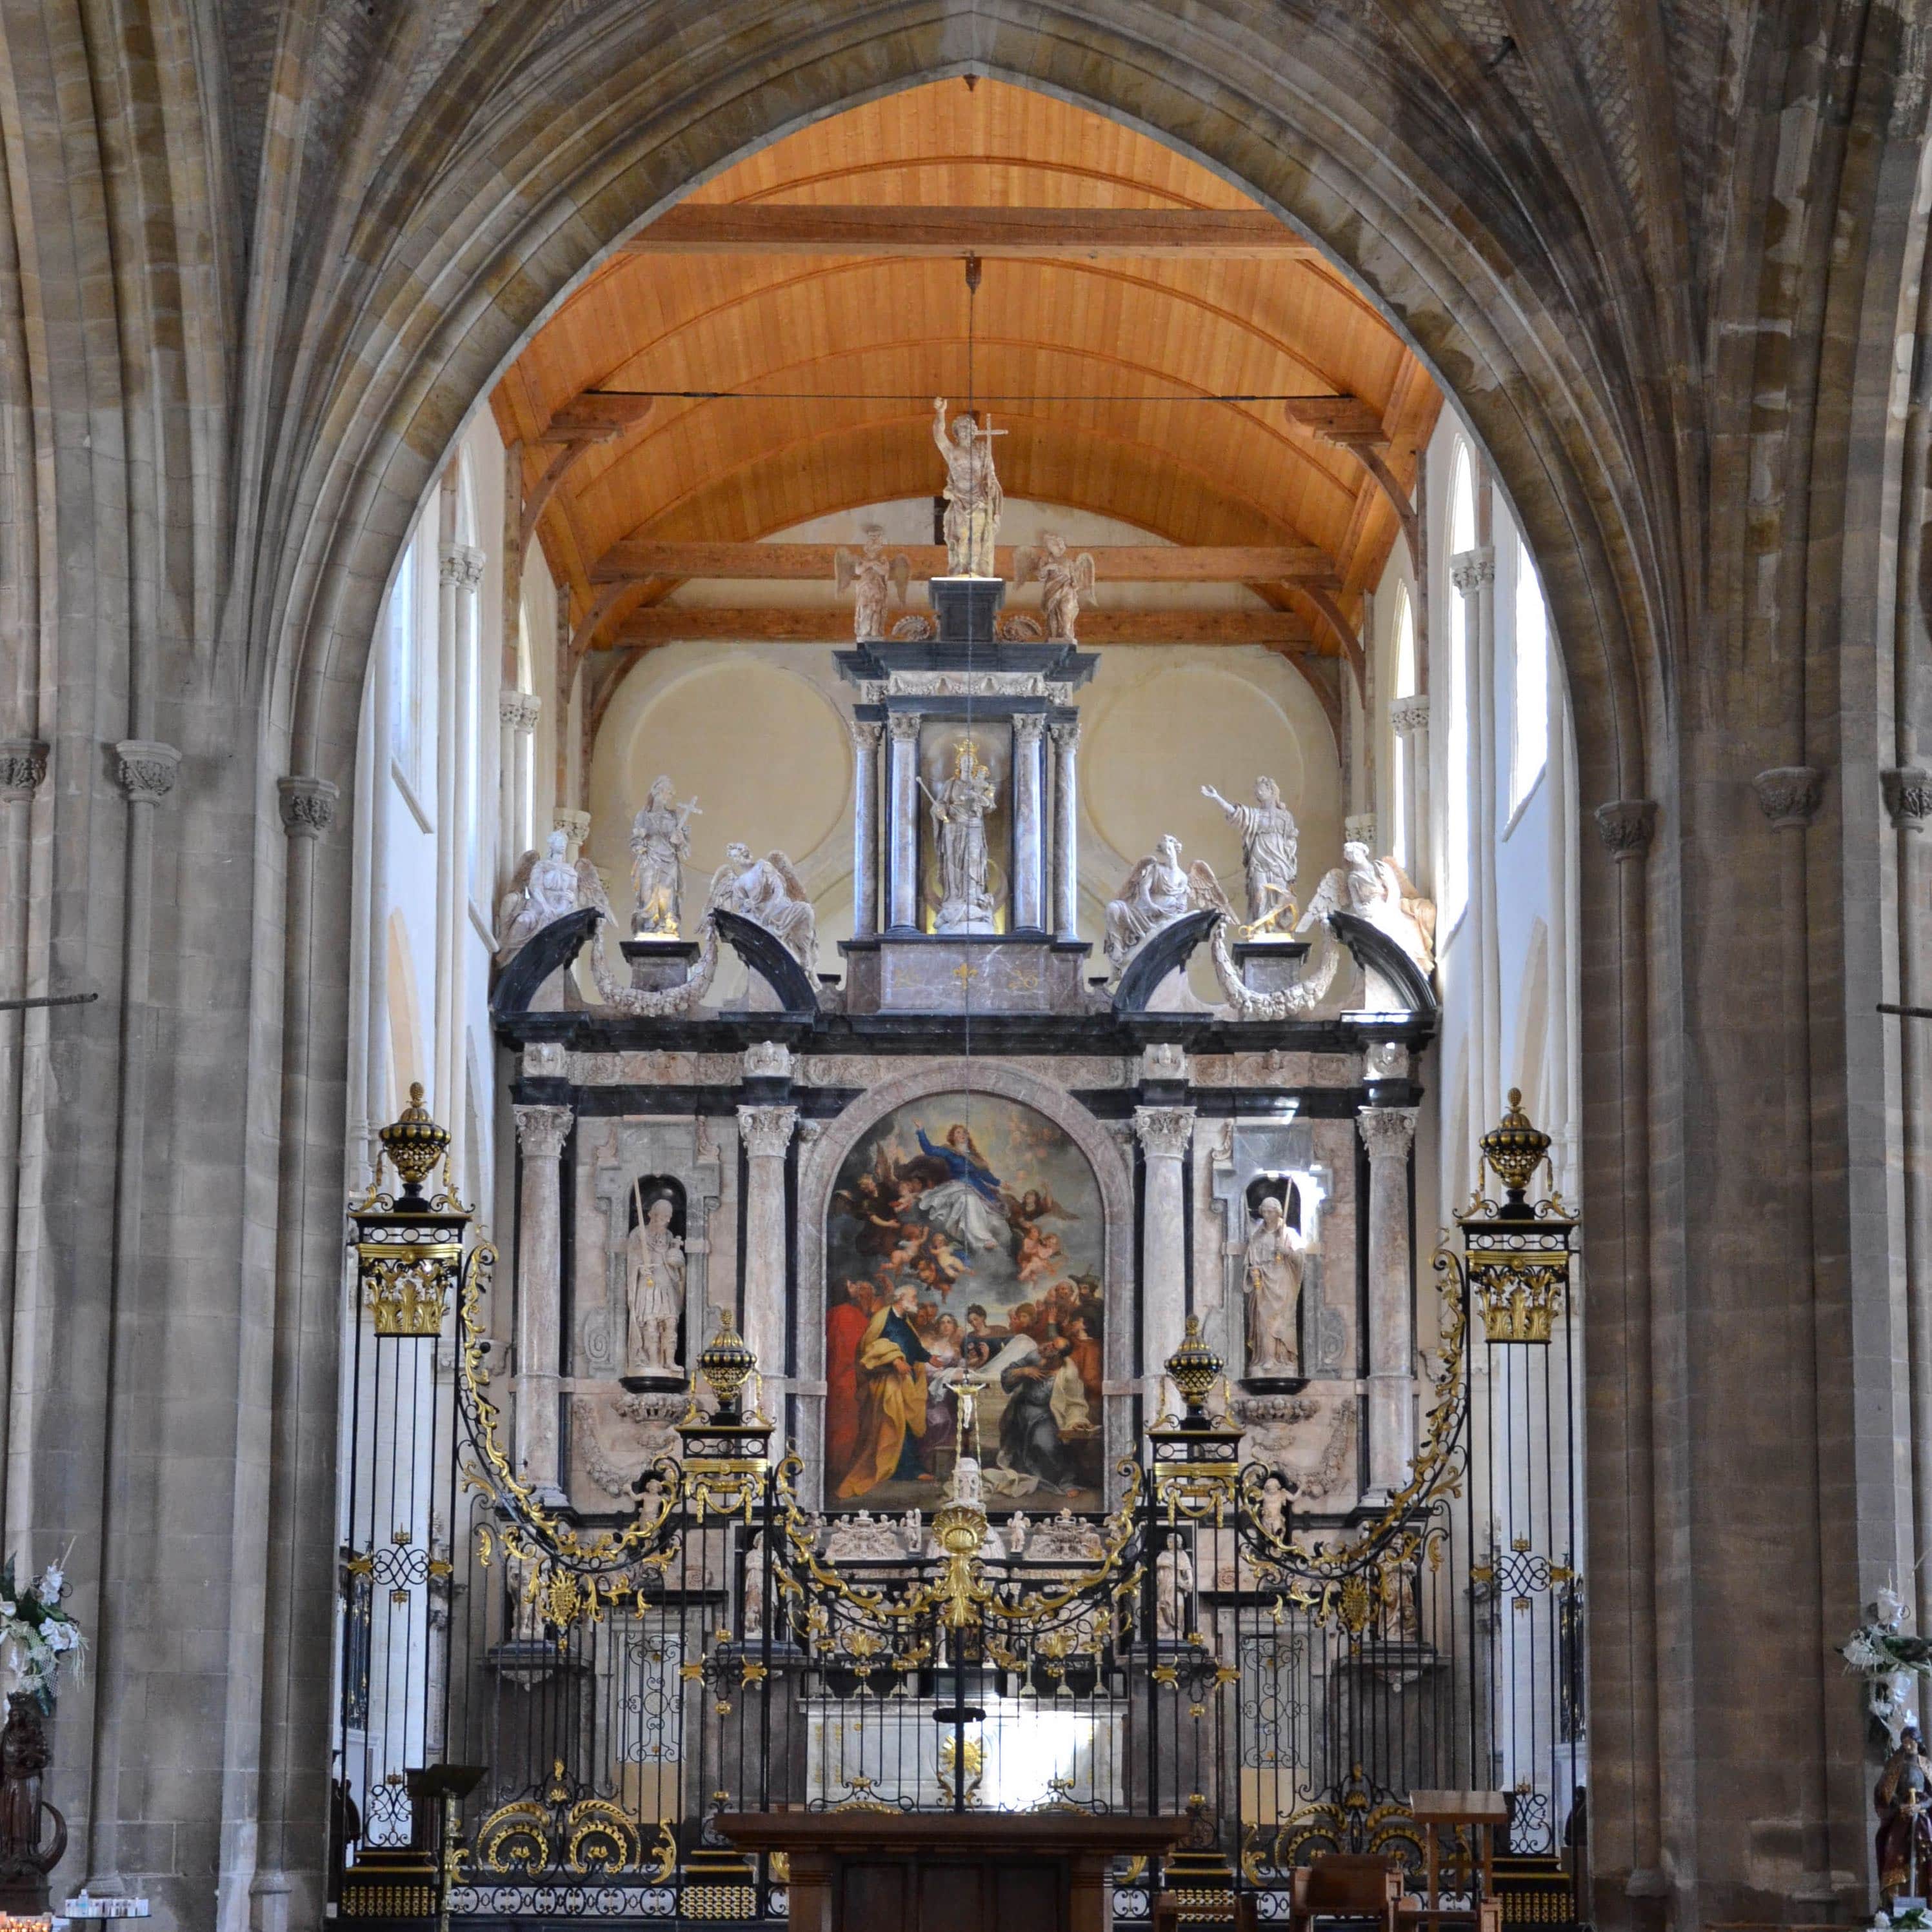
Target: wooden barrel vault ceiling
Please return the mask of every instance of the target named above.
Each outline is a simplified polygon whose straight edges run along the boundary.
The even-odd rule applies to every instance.
[[[1123,553],[1114,575],[1247,582],[1263,604],[1193,622],[1198,641],[1265,641],[1304,664],[1335,715],[1334,657],[1350,656],[1360,603],[1403,530],[1400,510],[1441,401],[1426,372],[1365,298],[1307,244],[1215,175],[1142,134],[1059,100],[996,82],[950,80],[894,94],[802,128],[722,172],[618,251],[532,340],[494,394],[495,416],[524,480],[524,524],[568,594],[574,651],[616,650],[596,682],[604,695],[640,651],[675,635],[838,635],[831,612],[673,614],[682,581],[829,574],[829,558],[734,550],[814,518],[875,502],[932,495],[943,478],[931,439],[931,398],[968,396],[968,252],[982,264],[972,318],[974,393],[999,429],[998,466],[1007,496],[1101,512],[1190,551],[1156,562]],[[1121,642],[1162,635],[1157,611],[1142,610],[1106,625]],[[1316,400],[1199,400],[1223,394]]]

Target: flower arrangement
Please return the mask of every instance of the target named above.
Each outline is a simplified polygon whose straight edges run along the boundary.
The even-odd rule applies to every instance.
[[[1912,1679],[1914,1675],[1932,1675],[1932,1640],[1904,1632],[1910,1610],[1895,1592],[1888,1587],[1881,1588],[1867,1608],[1866,1619],[1838,1648],[1849,1672],[1864,1679],[1868,1686],[1868,1712],[1889,1750],[1897,1750],[1906,1725],[1912,1720]]]
[[[10,1556],[0,1570],[0,1656],[43,1712],[52,1712],[61,1658],[71,1654],[77,1669],[84,1646],[79,1624],[60,1605],[68,1586],[59,1563],[50,1564],[36,1581],[23,1589],[16,1583],[14,1559]]]

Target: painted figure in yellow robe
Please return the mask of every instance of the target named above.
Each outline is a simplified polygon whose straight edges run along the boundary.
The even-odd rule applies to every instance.
[[[916,1284],[900,1286],[890,1301],[874,1312],[859,1344],[856,1370],[860,1408],[857,1456],[837,1491],[841,1498],[862,1496],[888,1480],[932,1480],[922,1460],[920,1448],[926,1429],[928,1352],[911,1324],[919,1301]]]

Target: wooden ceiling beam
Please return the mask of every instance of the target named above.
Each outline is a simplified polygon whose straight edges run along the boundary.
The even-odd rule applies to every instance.
[[[851,614],[836,606],[728,608],[659,605],[638,611],[616,625],[595,646],[603,649],[687,641],[739,641],[849,644],[853,641]],[[1314,656],[1328,656],[1305,622],[1290,613],[1268,611],[1174,609],[1116,612],[1083,610],[1079,621],[1081,646],[1157,644],[1258,645]]]
[[[1267,212],[1256,210],[1091,208],[687,202],[673,208],[622,245],[630,254],[887,254],[947,257],[974,254],[988,258],[1182,255],[1202,257],[1318,260],[1317,248]]]
[[[830,582],[837,546],[830,544],[659,541],[632,538],[615,544],[592,568],[590,581],[598,584],[659,578],[762,579]],[[1334,561],[1311,545],[1194,546],[1151,544],[1091,547],[1099,582],[1220,582],[1276,581],[1335,587],[1337,583]],[[943,545],[889,544],[889,552],[908,556],[914,577],[923,580],[944,573],[946,556]],[[1014,546],[1001,545],[996,553],[997,567],[1003,576],[1012,577]]]

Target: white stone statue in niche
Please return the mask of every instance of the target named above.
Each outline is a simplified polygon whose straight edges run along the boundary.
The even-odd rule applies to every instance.
[[[1155,1606],[1158,1636],[1163,1640],[1178,1640],[1184,1633],[1184,1624],[1196,1580],[1192,1559],[1177,1537],[1171,1536],[1156,1560]]]
[[[1296,1326],[1304,1275],[1303,1246],[1299,1233],[1286,1222],[1282,1201],[1271,1196],[1262,1201],[1260,1216],[1246,1246],[1244,1260],[1244,1288],[1247,1304],[1249,1374],[1256,1379],[1298,1377],[1301,1373]]]
[[[1366,845],[1352,841],[1343,844],[1343,866],[1330,870],[1312,898],[1297,930],[1305,931],[1318,922],[1324,926],[1336,910],[1348,911],[1382,932],[1407,952],[1425,974],[1434,970],[1435,903],[1420,893],[1401,866],[1391,858],[1374,859]]]
[[[677,1329],[684,1303],[686,1264],[683,1241],[670,1230],[674,1204],[668,1196],[656,1193],[646,1202],[641,1198],[640,1183],[632,1183],[632,1201],[637,1218],[626,1240],[627,1324],[626,1372],[632,1376],[677,1374]]]
[[[1036,546],[1020,548],[1014,556],[1016,586],[1038,580],[1042,586],[1042,609],[1047,639],[1056,642],[1075,644],[1076,622],[1082,597],[1095,602],[1096,574],[1094,560],[1090,552],[1070,556],[1064,537],[1057,532],[1043,531]]]
[[[1228,904],[1211,867],[1200,860],[1184,868],[1180,842],[1172,835],[1163,836],[1155,853],[1142,860],[1132,869],[1118,898],[1109,902],[1106,909],[1105,947],[1117,978],[1131,956],[1150,936],[1192,911],[1210,908],[1228,913]]]
[[[864,548],[857,555],[841,546],[834,554],[835,584],[840,594],[851,590],[854,598],[854,639],[859,642],[886,638],[889,605],[892,602],[905,602],[910,575],[910,560],[903,554],[887,556],[883,527],[875,524],[864,526]]]
[[[1298,870],[1298,827],[1274,778],[1264,774],[1256,779],[1253,806],[1233,804],[1211,785],[1202,786],[1202,795],[1218,805],[1237,828],[1242,840],[1246,881],[1248,923],[1242,936],[1250,940],[1265,935],[1286,939],[1298,911],[1294,890]]]
[[[500,905],[497,922],[499,961],[506,962],[539,930],[578,909],[578,872],[565,856],[569,840],[561,830],[551,832],[542,856],[534,849],[526,853]]]
[[[947,428],[946,398],[934,398],[933,438],[947,466],[944,526],[950,576],[992,578],[997,575],[995,555],[998,530],[1004,508],[1003,493],[995,470],[990,438],[1006,433],[978,426],[970,412],[961,414]]]
[[[688,819],[699,813],[696,800],[676,805],[669,777],[660,775],[651,786],[645,805],[634,817],[630,840],[635,901],[631,926],[634,935],[675,938],[679,936],[682,868],[689,851]]]
[[[787,855],[775,850],[759,860],[742,842],[728,844],[725,860],[712,876],[708,906],[730,911],[760,925],[777,937],[808,971],[814,969],[816,956],[815,912]]]
[[[957,747],[953,772],[927,793],[933,822],[941,902],[935,922],[937,932],[992,933],[994,929],[994,909],[988,886],[988,854],[984,820],[995,802],[996,794],[988,770],[978,758],[973,741],[966,738]]]

